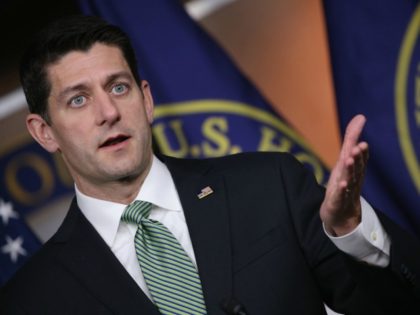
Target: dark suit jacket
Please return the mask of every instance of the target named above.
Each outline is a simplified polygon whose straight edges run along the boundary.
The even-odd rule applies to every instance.
[[[386,219],[380,216],[392,240],[391,266],[383,269],[356,262],[338,250],[324,234],[318,212],[324,193],[323,188],[317,185],[311,174],[288,154],[243,154],[224,158],[207,160],[190,160],[164,159],[175,181],[184,210],[197,262],[205,299],[209,314],[225,314],[220,305],[224,299],[234,298],[252,315],[312,315],[325,313],[323,300],[340,312],[371,315],[376,314],[420,314],[420,284],[416,274],[420,266],[420,251],[416,242]],[[2,291],[0,314],[159,314],[156,308],[141,291],[73,201],[66,219],[55,235],[18,273]],[[215,192],[202,199],[196,196],[207,185]]]

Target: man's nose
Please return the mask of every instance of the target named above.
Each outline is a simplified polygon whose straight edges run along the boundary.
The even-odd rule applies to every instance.
[[[120,120],[120,114],[119,109],[115,100],[108,94],[104,93],[104,95],[97,97],[96,104],[97,111],[96,116],[96,121],[98,125],[110,124],[111,125]]]

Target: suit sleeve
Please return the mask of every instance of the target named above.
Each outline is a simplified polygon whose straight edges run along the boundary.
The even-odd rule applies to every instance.
[[[324,300],[335,311],[347,314],[420,314],[419,280],[417,276],[420,266],[420,247],[417,241],[394,224],[380,213],[378,215],[391,239],[391,263],[389,267],[385,268],[374,267],[355,260],[338,249],[328,238],[324,233],[319,215],[319,208],[324,196],[324,188],[318,185],[310,172],[306,169],[290,155],[285,155],[280,161],[280,173],[286,192],[287,203],[295,233],[310,269],[317,282]]]

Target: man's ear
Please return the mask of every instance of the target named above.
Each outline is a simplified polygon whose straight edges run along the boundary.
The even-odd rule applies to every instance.
[[[29,114],[26,119],[26,125],[29,132],[34,139],[46,150],[51,153],[56,152],[59,148],[50,125],[38,114]]]
[[[145,109],[147,117],[149,123],[152,124],[154,116],[154,106],[153,99],[149,84],[146,80],[142,80],[141,83],[141,89],[143,94],[144,102]]]

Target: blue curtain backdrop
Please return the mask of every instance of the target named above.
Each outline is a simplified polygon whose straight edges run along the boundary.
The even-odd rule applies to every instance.
[[[412,0],[392,1],[358,0],[346,1],[324,0],[324,4],[328,31],[339,116],[342,130],[350,118],[359,112],[367,116],[368,122],[363,136],[370,144],[370,158],[363,193],[374,206],[380,209],[401,225],[420,237],[420,112],[420,2]]]

